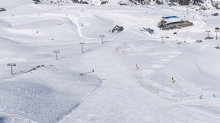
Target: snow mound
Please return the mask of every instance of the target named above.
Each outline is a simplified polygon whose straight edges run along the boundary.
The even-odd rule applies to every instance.
[[[16,23],[13,23],[11,27],[13,28],[20,29],[38,28],[47,27],[58,25],[64,24],[62,23],[68,24],[75,27],[75,25],[67,18],[58,18],[46,17],[40,18],[42,17],[38,18],[33,17],[27,18],[20,17],[15,19],[20,21],[16,21]]]
[[[51,67],[38,68],[37,70],[30,72],[24,74],[10,79],[0,81],[1,104],[0,109],[4,112],[11,114],[16,114],[30,119],[38,122],[45,123],[53,123],[60,119],[79,105],[82,100],[101,84],[101,80],[94,76],[88,76],[86,75],[80,76],[80,73],[67,69],[50,66]]]
[[[0,19],[0,27],[2,28],[5,27],[3,28],[7,27],[10,27],[10,24],[2,19]]]
[[[79,24],[82,25],[83,25],[81,30],[82,30],[83,35],[87,36],[85,37],[89,37],[96,38],[97,37],[97,33],[99,34],[103,34],[103,32],[105,33],[109,33],[109,30],[111,30],[116,26],[113,22],[113,21],[103,18],[99,17],[100,16],[97,16],[93,17],[83,17],[79,18]],[[86,23],[88,24],[85,24]]]
[[[0,3],[0,7],[3,7],[7,9],[7,8],[11,8],[21,6],[27,4],[33,4],[33,1],[31,0],[15,0],[17,1],[13,0],[1,0]]]

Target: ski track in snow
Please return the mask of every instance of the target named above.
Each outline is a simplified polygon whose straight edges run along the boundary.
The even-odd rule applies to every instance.
[[[205,20],[198,12],[191,10],[189,14],[186,14],[185,9],[177,6],[171,9],[166,6],[149,6],[148,8],[137,6],[127,8],[123,6],[97,6],[93,7],[84,5],[63,6],[35,5],[30,4],[9,9],[6,13],[0,13],[0,31],[2,35],[0,39],[3,43],[0,47],[4,50],[0,50],[0,65],[3,69],[0,73],[2,77],[0,83],[1,91],[3,95],[1,95],[0,122],[13,123],[51,122],[68,123],[131,123],[156,123],[160,122],[167,123],[175,122],[194,123],[208,123],[206,122],[218,123],[220,119],[220,100],[211,96],[214,92],[218,98],[219,91],[215,87],[216,83],[211,84],[207,87],[207,81],[215,81],[215,77],[219,79],[218,69],[214,69],[214,65],[218,67],[219,59],[212,60],[208,61],[214,72],[210,72],[207,67],[203,64],[210,54],[214,56],[219,55],[213,47],[218,42],[213,40],[199,44],[192,43],[205,34],[199,32],[206,29],[208,24],[212,26],[207,28],[214,28],[211,22],[202,22]],[[195,22],[194,26],[179,29],[164,31],[157,28],[157,24],[161,16],[165,16],[169,14],[179,14],[180,17],[187,16],[190,20]],[[16,73],[13,77],[7,74],[9,69],[5,64],[9,62],[15,62],[18,64],[15,68]],[[116,24],[124,26],[125,30],[121,33],[117,34],[113,34],[109,32]],[[30,73],[25,73],[25,71],[41,63],[48,67],[39,69]],[[155,34],[150,35],[139,30],[143,27],[155,28]],[[61,50],[59,56],[59,60],[54,60],[53,50]],[[105,34],[104,41],[111,39],[111,41],[103,44],[101,44],[100,34]],[[84,54],[81,53],[79,42],[87,42],[84,46]],[[161,43],[161,36],[170,36],[170,38],[164,39],[165,43]],[[201,85],[197,83],[199,77],[204,77],[205,81],[201,80]],[[176,44],[176,40],[182,41],[181,47]],[[199,100],[200,94],[204,94],[204,100]],[[79,73],[88,73],[89,73],[81,78]],[[176,83],[172,83],[171,77],[174,77]],[[87,26],[81,26],[80,23],[87,23]],[[96,71],[90,76],[92,68]],[[120,47],[116,52],[113,49]],[[188,72],[197,77],[192,77]],[[178,32],[175,36],[172,32]],[[186,39],[188,43],[183,43]],[[19,69],[24,71],[17,72]],[[30,82],[29,85],[24,82]],[[10,14],[13,13],[14,17]]]
[[[86,55],[81,59],[84,65],[90,68],[92,67],[96,68],[96,75],[105,80],[104,80],[102,85],[76,109],[66,116],[60,123],[73,122],[107,122],[111,123],[116,122],[149,122],[153,121],[162,122],[166,122],[173,121],[169,119],[169,113],[163,111],[166,106],[175,113],[175,117],[180,119],[178,120],[184,120],[184,122],[202,122],[198,120],[200,119],[185,121],[184,118],[188,117],[179,112],[179,110],[183,109],[192,113],[192,114],[196,114],[196,118],[203,115],[207,117],[207,113],[199,112],[173,104],[168,101],[162,99],[157,96],[155,96],[140,86],[136,78],[132,74],[130,70],[121,62],[116,59],[111,53],[109,48],[105,47],[93,52]],[[151,106],[153,102],[158,107]],[[162,120],[159,116],[163,116]],[[208,115],[212,118],[214,116]],[[118,68],[116,69],[110,69],[112,68]]]

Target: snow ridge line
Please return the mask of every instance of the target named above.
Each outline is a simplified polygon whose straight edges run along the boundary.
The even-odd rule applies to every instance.
[[[99,77],[98,77],[101,83],[101,84],[93,88],[82,100],[77,103],[76,104],[73,108],[74,109],[69,110],[66,115],[64,115],[60,118],[57,120],[57,123],[63,122],[61,121],[67,116],[75,109],[85,100],[97,89],[101,86],[103,82],[102,81]]]

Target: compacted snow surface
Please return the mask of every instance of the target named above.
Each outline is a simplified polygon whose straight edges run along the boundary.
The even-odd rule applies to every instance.
[[[55,5],[34,4],[28,0],[8,0],[0,0],[0,7],[8,9],[0,14],[0,123],[53,123],[57,122],[62,123],[220,123],[220,56],[220,50],[215,48],[220,44],[220,39],[215,39],[215,32],[215,27],[220,27],[220,16],[211,16],[211,14],[220,12],[216,10],[197,11],[188,6],[189,13],[187,15],[187,6],[180,6],[170,7],[166,5],[162,5],[134,6],[120,6],[113,4],[100,6],[95,4],[95,6],[75,4],[57,6]],[[165,30],[161,30],[156,26],[163,16],[170,16],[172,15],[193,22],[193,26],[186,27],[181,29]],[[110,32],[115,25],[124,26],[124,31],[115,34]],[[154,29],[154,34],[140,31],[143,27]],[[11,69],[8,63],[17,63],[13,68],[13,75],[11,75]],[[210,30],[209,36],[214,38],[210,40],[205,40],[208,34],[206,30]],[[57,60],[54,51],[59,51]],[[196,39],[204,41],[200,43],[195,43]],[[83,54],[81,47],[81,42],[84,42],[83,49]],[[106,35],[103,39],[103,45],[101,35]],[[176,81],[172,84],[172,78]]]

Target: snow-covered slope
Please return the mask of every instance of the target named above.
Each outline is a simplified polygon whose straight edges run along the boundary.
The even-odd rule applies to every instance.
[[[80,122],[89,123],[111,123],[115,122],[126,123],[144,123],[148,122],[153,123],[175,123],[179,122],[190,123],[208,123],[206,122],[218,123],[220,119],[219,89],[220,67],[219,49],[214,48],[219,44],[219,39],[215,39],[215,31],[215,27],[220,27],[219,22],[219,16],[210,16],[214,13],[219,13],[218,10],[195,11],[200,7],[175,6],[171,7],[164,5],[132,6],[120,6],[116,5],[100,6],[94,6],[83,4],[68,4],[60,6],[55,6],[29,3],[30,1],[23,0],[23,1],[10,4],[4,1],[4,7],[9,9],[0,13],[0,112],[0,122],[7,123],[29,123],[33,122],[46,123],[52,123],[56,122],[65,123],[76,123]],[[173,15],[177,16],[181,19],[186,19],[193,22],[193,26],[186,27],[181,29],[167,30],[161,30],[156,26],[163,16],[168,16]],[[120,33],[110,33],[115,25],[123,26],[125,30]],[[155,33],[151,35],[147,32],[139,31],[144,27],[154,29]],[[208,34],[214,38],[210,40],[204,40],[207,36],[207,30],[212,31]],[[17,63],[13,68],[13,75],[11,75],[11,69],[8,63]],[[59,51],[57,60],[54,51]],[[200,43],[193,43],[197,40],[204,41]],[[81,44],[79,44],[84,42],[82,54]],[[103,41],[103,45],[101,35],[105,35]],[[165,37],[162,44],[161,36]],[[176,81],[172,84],[172,78]]]
[[[185,5],[186,3],[186,1],[178,1],[160,0],[32,0],[37,4],[42,4],[59,5],[57,6],[64,5],[71,5],[75,3],[80,4],[100,5],[134,5],[146,5],[146,3],[151,5],[162,4],[167,5],[174,4],[178,6],[181,5]],[[189,4],[187,5],[193,5],[191,6],[198,5],[204,7],[207,9],[215,9],[213,8],[219,9],[219,0],[206,0],[196,1],[196,4],[194,0],[188,0]]]
[[[119,5],[119,3],[125,4],[129,4],[132,3],[128,0],[106,0],[108,1],[104,0],[66,0],[62,1],[58,0],[39,0],[41,1],[36,3],[40,4],[44,4],[57,5],[71,5],[75,3],[83,4],[87,4],[100,5]]]
[[[98,87],[101,83],[100,79],[90,76],[80,76],[80,73],[69,70],[62,68],[57,68],[53,66],[45,66],[42,68],[40,68],[32,72],[26,73],[22,75],[2,81],[0,86],[1,90],[1,112],[3,112],[11,114],[15,114],[31,119],[35,121],[44,123],[55,122],[62,118],[66,114],[67,114],[79,105],[81,101],[91,93],[94,89],[94,88]]]
[[[12,8],[25,5],[29,4],[33,4],[33,1],[31,0],[1,0],[0,3],[0,8],[4,8],[9,9],[7,8]]]

